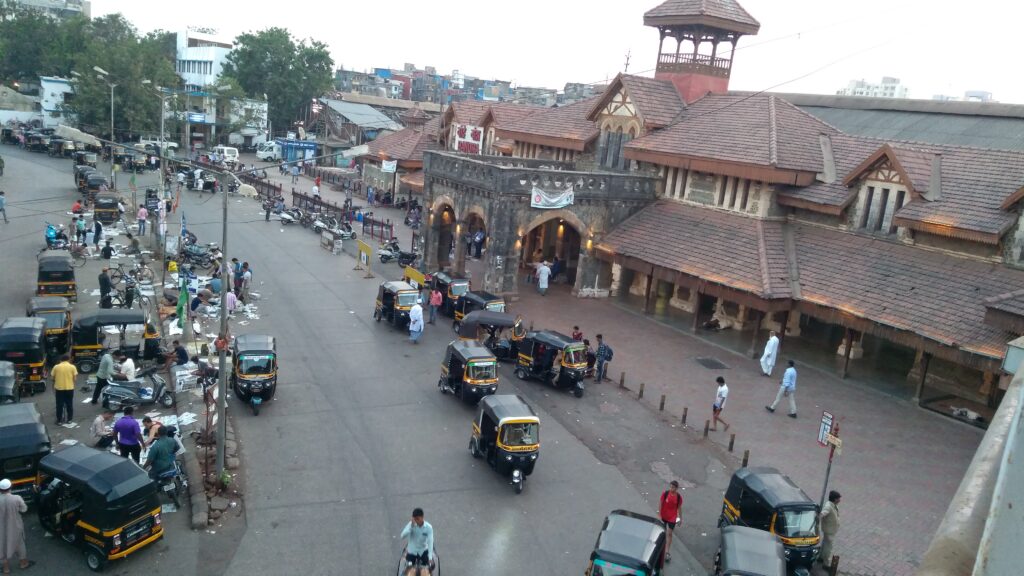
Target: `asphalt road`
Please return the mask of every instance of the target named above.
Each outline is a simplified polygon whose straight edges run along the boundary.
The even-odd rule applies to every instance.
[[[252,263],[261,319],[233,331],[270,333],[277,337],[281,366],[278,396],[255,417],[245,409],[233,412],[247,473],[246,528],[237,545],[203,532],[187,531],[183,513],[176,516],[164,544],[112,568],[113,574],[145,569],[157,574],[226,573],[386,574],[394,571],[402,545],[396,538],[413,507],[422,506],[435,529],[444,574],[581,574],[604,516],[616,507],[654,513],[645,495],[661,487],[638,486],[615,465],[628,461],[630,446],[595,451],[575,437],[571,425],[585,410],[591,429],[601,426],[601,400],[584,397],[584,404],[533,383],[519,383],[504,369],[500,392],[515,393],[521,388],[542,417],[542,454],[523,494],[516,496],[506,481],[467,453],[473,409],[437,392],[436,384],[443,349],[453,336],[448,323],[429,327],[419,345],[409,345],[405,335],[370,318],[379,279],[364,279],[350,257],[329,255],[310,231],[265,222],[257,202],[231,198],[229,214],[231,230],[226,254]],[[42,243],[44,221],[64,216],[74,197],[69,162],[4,147],[7,170],[0,187],[8,192],[8,212],[13,221],[0,232],[0,312],[19,316],[34,284],[34,253]],[[220,241],[220,198],[187,193],[182,202],[190,227],[204,241]],[[28,546],[35,557],[71,572],[86,571],[67,545],[34,537]],[[706,573],[680,545],[675,545],[669,575]],[[82,271],[91,287],[99,264],[91,262]],[[636,424],[637,451],[642,451],[642,425]],[[95,304],[83,300],[77,308],[90,309]],[[621,417],[607,426],[622,427]]]

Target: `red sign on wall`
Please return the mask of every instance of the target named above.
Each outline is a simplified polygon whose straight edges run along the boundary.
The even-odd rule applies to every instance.
[[[470,125],[460,125],[456,125],[454,143],[454,149],[459,152],[471,154],[480,154],[482,150],[483,130],[482,128]]]

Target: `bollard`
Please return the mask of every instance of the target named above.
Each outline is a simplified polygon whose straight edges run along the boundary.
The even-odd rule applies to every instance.
[[[829,576],[837,576],[838,574],[839,556],[833,555],[831,559],[831,562],[827,568]]]
[[[710,420],[706,420],[703,433],[703,438],[707,438],[709,434],[710,424]]]
[[[748,466],[749,458],[749,449],[745,450],[743,455],[742,462],[742,467],[746,467]]]
[[[666,399],[666,395],[662,394],[660,399],[659,406],[659,411],[664,411],[664,408]]]
[[[644,394],[645,383],[641,382],[639,387],[637,400],[642,399]]]
[[[620,375],[619,387],[621,388],[625,388],[625,373],[623,370]]]
[[[684,407],[683,410],[681,420],[681,425],[686,426],[688,414],[688,407]]]
[[[730,438],[728,446],[728,452],[733,452],[736,434],[732,433],[731,435],[730,433]]]

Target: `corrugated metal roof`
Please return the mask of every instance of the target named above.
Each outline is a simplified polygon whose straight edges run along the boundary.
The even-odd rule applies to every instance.
[[[369,105],[330,99],[321,100],[337,113],[361,128],[397,131],[403,129],[402,125],[387,116]]]

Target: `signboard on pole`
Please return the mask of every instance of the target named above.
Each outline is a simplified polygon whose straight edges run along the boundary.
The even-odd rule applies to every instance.
[[[825,447],[829,446],[828,437],[831,435],[834,419],[833,415],[827,411],[823,411],[817,439],[820,446]]]
[[[397,160],[384,160],[381,164],[381,172],[386,173],[396,173],[397,169]]]
[[[356,239],[359,255],[359,262],[354,269],[363,269],[365,265],[366,274],[363,278],[372,278],[374,277],[371,270],[371,264],[372,248],[363,241]]]
[[[406,266],[403,270],[403,280],[405,281],[415,288],[420,289],[426,284],[425,275],[411,266]]]

